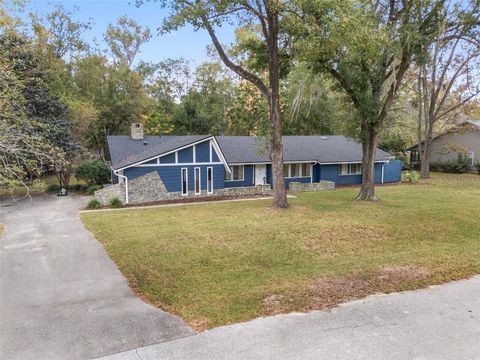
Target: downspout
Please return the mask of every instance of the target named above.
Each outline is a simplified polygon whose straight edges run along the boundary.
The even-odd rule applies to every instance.
[[[119,177],[124,179],[125,183],[125,204],[127,204],[129,203],[128,198],[128,178],[126,176],[122,175],[117,171],[119,170],[114,170],[114,174]]]
[[[381,182],[383,185],[384,181],[384,169],[385,163],[382,163],[381,179]]]

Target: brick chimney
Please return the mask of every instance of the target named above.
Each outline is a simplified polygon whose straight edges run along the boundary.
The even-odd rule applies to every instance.
[[[143,124],[139,123],[134,123],[132,124],[131,125],[131,138],[135,140],[143,140],[144,136],[144,128]]]

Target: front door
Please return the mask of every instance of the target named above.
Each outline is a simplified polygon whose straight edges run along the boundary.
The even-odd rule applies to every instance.
[[[262,165],[255,165],[255,185],[262,185],[266,184],[266,165],[264,164]]]

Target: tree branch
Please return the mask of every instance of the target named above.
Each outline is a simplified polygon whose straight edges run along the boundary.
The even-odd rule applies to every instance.
[[[267,86],[265,84],[259,77],[252,73],[246,70],[242,67],[232,62],[228,56],[225,52],[216,35],[211,25],[207,19],[203,14],[201,18],[203,25],[209,34],[214,45],[214,46],[225,65],[245,80],[249,81],[255,85],[261,91],[264,96],[268,99],[269,95],[269,91]]]

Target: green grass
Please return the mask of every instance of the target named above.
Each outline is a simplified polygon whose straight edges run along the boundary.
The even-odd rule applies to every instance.
[[[378,204],[352,201],[359,189],[345,188],[329,192],[303,193],[289,200],[291,207],[285,211],[270,210],[268,200],[196,205],[135,210],[81,213],[82,220],[104,246],[137,293],[148,302],[181,316],[195,328],[204,329],[275,313],[328,307],[343,301],[378,291],[387,292],[421,287],[431,284],[467,277],[480,271],[480,202],[480,176],[468,174],[462,175],[435,174],[430,185],[403,185],[378,187],[377,192],[381,200]],[[273,294],[279,298],[265,301]]]

